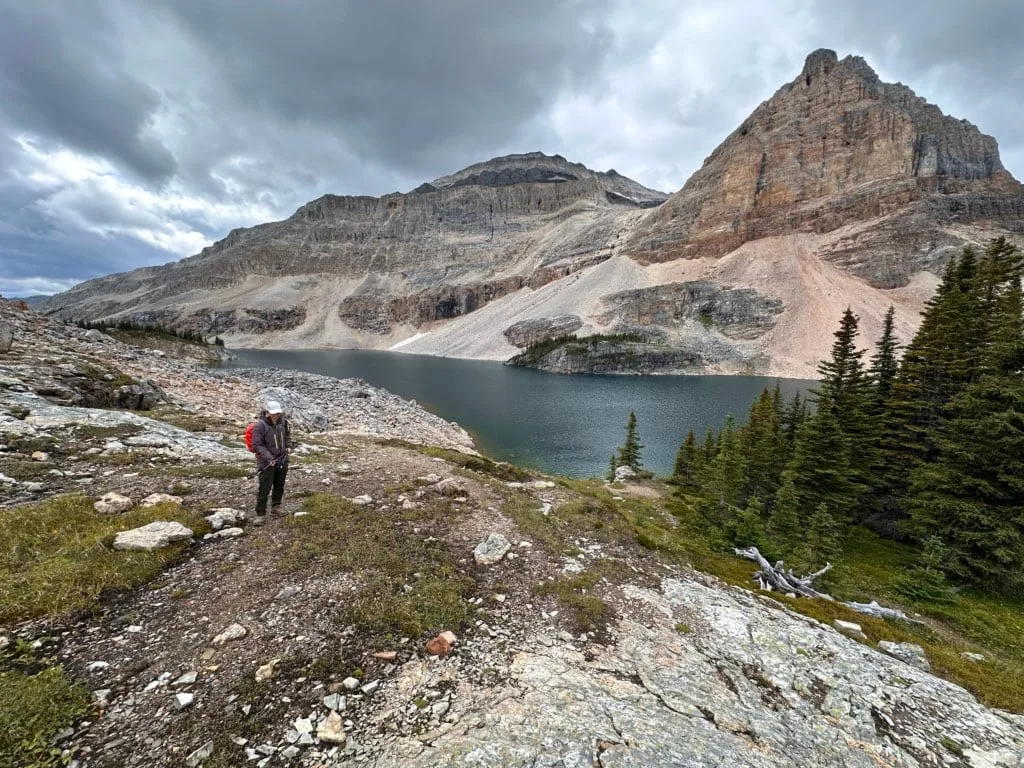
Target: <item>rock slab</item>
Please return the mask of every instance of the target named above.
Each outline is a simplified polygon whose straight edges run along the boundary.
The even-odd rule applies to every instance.
[[[175,542],[189,540],[193,537],[193,531],[180,523],[173,521],[156,521],[141,527],[118,533],[115,537],[113,545],[114,549],[132,551],[155,551],[166,547]]]

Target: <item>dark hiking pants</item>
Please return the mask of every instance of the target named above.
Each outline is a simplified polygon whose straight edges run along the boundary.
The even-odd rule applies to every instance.
[[[284,492],[285,480],[287,473],[287,461],[268,467],[258,475],[259,482],[256,509],[256,516],[264,516],[267,511],[267,502],[269,497],[272,506],[276,507],[281,504]]]

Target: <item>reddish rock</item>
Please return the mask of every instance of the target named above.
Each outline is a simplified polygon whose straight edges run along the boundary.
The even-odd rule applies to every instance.
[[[394,661],[397,657],[397,652],[393,651],[381,651],[373,654],[374,658],[379,660],[386,661]]]
[[[426,643],[426,649],[429,654],[437,656],[442,656],[448,654],[452,648],[452,644],[448,640],[441,636],[437,636]]]

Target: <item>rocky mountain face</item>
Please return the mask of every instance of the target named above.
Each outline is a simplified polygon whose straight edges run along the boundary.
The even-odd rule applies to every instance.
[[[697,351],[687,370],[809,376],[828,349],[831,328],[848,304],[860,317],[864,340],[877,337],[885,310],[893,303],[901,338],[908,339],[947,259],[966,244],[981,245],[997,234],[1024,241],[1024,188],[1001,166],[996,140],[920,98],[904,85],[883,83],[862,58],[821,50],[811,53],[799,75],[762,104],[717,148],[680,191],[668,198],[612,171],[598,173],[559,157],[534,153],[493,159],[422,185],[412,192],[375,198],[326,196],[303,206],[288,220],[235,231],[200,254],[177,263],[89,281],[42,304],[45,311],[63,318],[124,316],[218,333],[234,346],[392,348],[416,353],[504,360],[515,354],[525,341],[563,332],[570,315],[578,335],[630,332],[637,327],[661,333],[667,346]]]
[[[935,269],[950,251],[973,239],[962,231],[970,226],[1024,232],[1024,190],[1001,165],[996,141],[965,120],[950,117],[903,85],[883,83],[862,57],[852,56],[839,60],[834,50],[817,50],[807,57],[802,73],[757,108],[707,159],[702,167],[633,237],[628,248],[643,262],[726,255],[748,241],[800,232],[830,233],[852,225],[870,224],[870,228],[851,231],[822,251],[821,255],[882,289],[905,285],[916,271]]]

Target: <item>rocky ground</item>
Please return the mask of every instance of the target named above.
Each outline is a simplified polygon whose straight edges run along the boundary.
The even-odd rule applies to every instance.
[[[15,346],[0,362],[0,522],[60,493],[121,494],[137,504],[154,492],[176,495],[168,503],[207,516],[208,526],[147,585],[103,596],[90,610],[0,625],[0,671],[3,647],[28,647],[60,664],[92,693],[92,710],[54,738],[69,764],[80,766],[494,766],[975,766],[1024,767],[1024,724],[1018,716],[985,708],[967,692],[919,668],[912,653],[902,661],[749,591],[672,563],[623,533],[622,520],[634,509],[660,516],[655,487],[638,485],[609,490],[545,478],[477,457],[460,430],[365,384],[258,371],[211,375],[202,366],[136,349],[0,305],[0,322],[16,326]],[[292,459],[284,516],[255,529],[244,518],[252,503],[251,459],[237,436],[268,387],[295,410],[300,448]],[[110,392],[137,385],[154,401],[142,412],[110,407]]]

